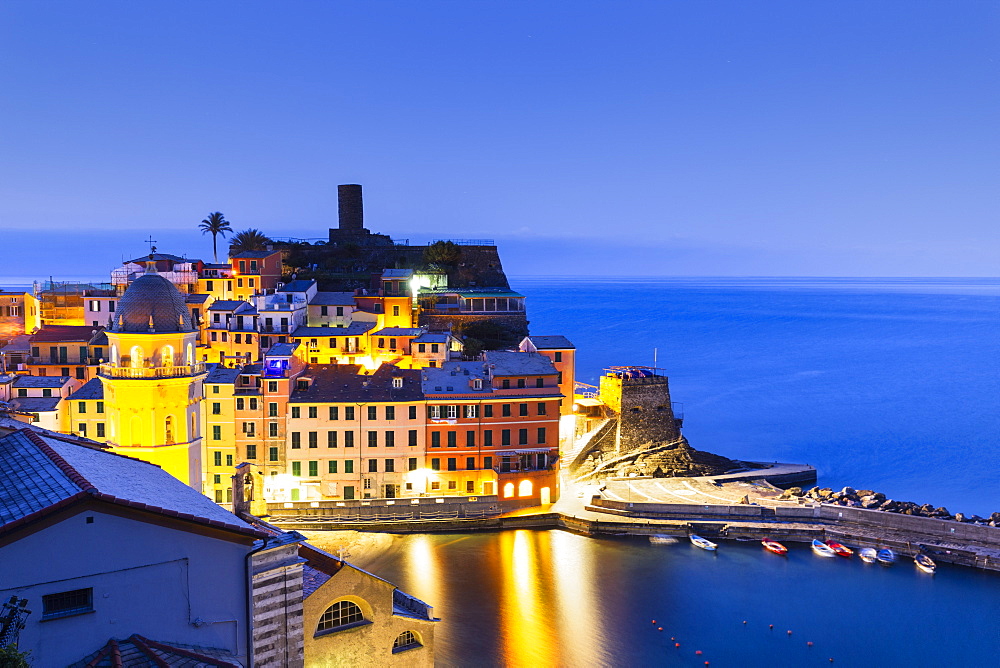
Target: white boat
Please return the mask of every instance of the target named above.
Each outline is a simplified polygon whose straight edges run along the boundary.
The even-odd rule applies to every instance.
[[[835,557],[837,556],[835,551],[827,545],[818,540],[812,540],[812,548],[814,552],[820,556],[827,557]]]
[[[936,570],[936,564],[929,556],[922,554],[917,554],[914,558],[914,562],[919,569],[927,573],[933,574]]]
[[[715,551],[717,547],[717,544],[699,536],[692,534],[690,538],[691,543],[697,547],[707,550],[711,551]]]
[[[877,559],[877,551],[873,548],[867,547],[861,549],[859,553],[860,558],[866,563],[875,563]]]
[[[652,544],[675,544],[679,541],[675,537],[663,534],[656,534],[649,536],[649,542]]]

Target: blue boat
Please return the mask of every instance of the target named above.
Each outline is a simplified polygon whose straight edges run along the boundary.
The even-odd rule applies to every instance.
[[[885,565],[891,565],[896,561],[896,557],[892,550],[888,548],[883,548],[878,551],[876,558],[879,563]]]

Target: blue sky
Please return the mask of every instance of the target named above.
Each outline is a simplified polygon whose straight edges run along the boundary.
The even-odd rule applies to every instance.
[[[368,228],[417,241],[438,237],[497,238],[509,271],[520,274],[998,276],[998,177],[1000,173],[1000,3],[994,2],[311,2],[45,2],[6,0],[0,4],[0,228],[26,243],[5,273],[91,273],[76,265],[83,246],[100,274],[123,255],[139,253],[148,232],[161,239],[161,250],[208,256],[211,243],[194,228],[209,211],[222,210],[237,229],[257,227],[277,236],[321,237],[336,220],[336,184],[363,183]]]

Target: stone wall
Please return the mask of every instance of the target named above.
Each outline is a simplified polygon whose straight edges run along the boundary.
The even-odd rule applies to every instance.
[[[303,573],[301,561],[298,556],[298,542],[293,542],[260,552],[252,558],[253,624],[253,653],[255,666],[266,667],[294,668],[303,666],[302,591]]]
[[[608,374],[600,378],[600,396],[603,402],[618,414],[616,453],[623,453],[647,446],[651,443],[671,442],[680,438],[680,433],[675,420],[670,400],[668,378],[663,376],[623,378]]]

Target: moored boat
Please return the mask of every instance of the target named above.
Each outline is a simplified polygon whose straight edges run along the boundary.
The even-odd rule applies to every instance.
[[[690,540],[692,544],[699,548],[711,551],[715,551],[718,545],[710,541],[697,535],[691,534],[690,536]]]
[[[848,558],[852,556],[853,550],[836,541],[831,540],[827,540],[826,545],[832,549],[838,556]]]
[[[885,565],[891,565],[896,561],[896,557],[892,550],[888,548],[883,548],[878,551],[876,558],[879,563]]]
[[[672,536],[664,534],[655,534],[650,536],[649,537],[649,542],[653,544],[674,544],[678,542],[678,540]]]
[[[783,556],[787,554],[787,548],[779,542],[765,538],[760,542],[764,548],[773,553]]]
[[[827,545],[818,540],[812,540],[812,548],[814,552],[820,556],[827,557],[835,557],[837,553]]]
[[[936,570],[936,563],[928,556],[924,554],[917,554],[914,558],[914,562],[919,569],[927,573],[933,574]]]
[[[866,563],[875,563],[877,559],[877,551],[873,548],[867,547],[861,549],[859,553],[860,558]]]

